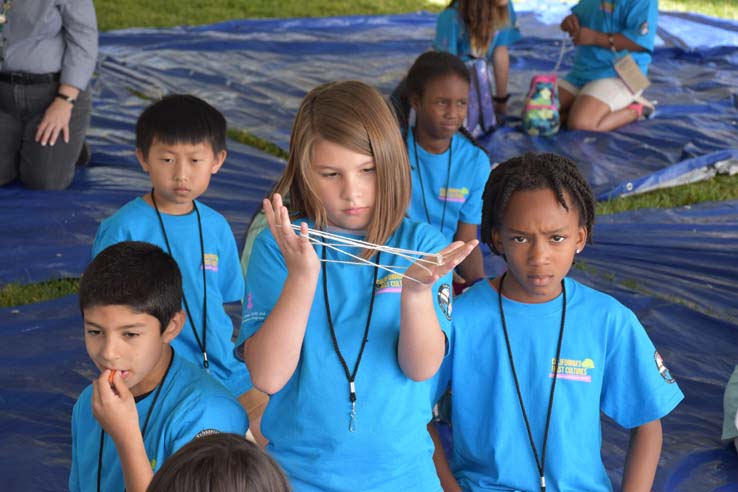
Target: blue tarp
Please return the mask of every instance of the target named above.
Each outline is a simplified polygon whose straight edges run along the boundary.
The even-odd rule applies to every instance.
[[[168,92],[191,92],[206,98],[226,114],[231,127],[244,128],[287,149],[291,121],[304,93],[315,85],[333,79],[357,78],[373,83],[388,95],[416,56],[430,46],[435,19],[433,14],[420,13],[395,16],[233,21],[210,26],[167,29],[134,29],[101,34],[101,58],[93,85],[94,105],[90,141],[93,153],[91,166],[79,172],[71,188],[63,192],[33,192],[13,186],[0,189],[0,219],[2,227],[0,283],[79,275],[87,262],[98,222],[150,186],[133,155],[133,124],[149,98]],[[738,209],[735,201],[673,210],[639,211],[598,218],[594,245],[586,248],[573,275],[621,299],[640,316],[688,398],[665,422],[665,448],[654,491],[738,491],[738,455],[719,443],[722,388],[738,359],[736,345],[737,312],[733,298],[738,270]],[[736,98],[738,83],[738,23],[685,14],[661,14],[649,97],[660,100],[657,118],[607,134],[563,131],[557,138],[531,138],[520,132],[518,119],[483,141],[496,162],[525,150],[546,149],[576,158],[599,195],[631,192],[734,156],[738,145]],[[2,362],[0,409],[2,456],[0,470],[8,490],[64,490],[70,459],[69,419],[73,402],[95,372],[83,349],[81,322],[74,295],[54,301],[0,311]],[[280,160],[231,141],[229,158],[202,200],[227,215],[240,244],[253,211],[284,166]],[[518,111],[531,74],[551,70],[558,53],[556,25],[567,7],[539,1],[520,4],[520,25],[526,38],[511,49],[512,113]],[[624,431],[606,423],[604,460],[618,484],[627,437]],[[500,265],[487,256],[489,271],[498,271]]]

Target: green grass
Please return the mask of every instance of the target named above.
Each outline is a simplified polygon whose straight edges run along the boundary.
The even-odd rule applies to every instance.
[[[288,151],[271,142],[261,138],[243,129],[227,129],[228,137],[236,141],[259,149],[269,154],[288,161],[289,155]]]
[[[734,0],[659,0],[659,10],[665,11],[695,12],[715,17],[738,20],[738,3]]]
[[[732,176],[718,176],[706,181],[653,191],[633,196],[617,198],[611,201],[598,203],[596,211],[598,215],[616,213],[644,208],[670,208],[703,202],[732,200],[738,198],[738,175]]]
[[[31,284],[19,284],[15,283],[5,285],[0,288],[0,307],[9,307],[39,302],[60,297],[71,294],[77,293],[79,288],[79,279],[75,278],[66,278]]]
[[[375,15],[411,12],[421,10],[440,11],[446,3],[435,0],[355,0],[351,1],[331,0],[290,1],[284,0],[115,0],[94,0],[99,27],[102,31],[132,27],[166,27],[184,25],[199,25],[234,19],[258,18],[315,17],[350,15]]]

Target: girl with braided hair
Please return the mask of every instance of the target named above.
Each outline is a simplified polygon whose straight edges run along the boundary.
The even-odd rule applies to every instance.
[[[591,239],[595,204],[591,190],[573,162],[556,154],[527,154],[505,161],[493,170],[485,187],[481,237],[495,253],[505,259],[508,271],[498,278],[478,282],[456,300],[449,353],[437,377],[437,396],[451,383],[453,450],[448,463],[435,435],[437,468],[445,491],[515,490],[520,491],[609,491],[613,490],[601,458],[601,411],[631,432],[623,476],[622,491],[650,491],[661,452],[662,431],[660,422],[684,397],[634,313],[611,297],[567,277],[573,261]]]

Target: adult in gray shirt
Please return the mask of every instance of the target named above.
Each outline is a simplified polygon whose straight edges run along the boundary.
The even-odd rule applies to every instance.
[[[90,120],[91,106],[88,85],[96,63],[98,44],[97,22],[92,0],[0,0],[0,187],[18,178],[26,187],[37,189],[63,189],[69,186],[74,176],[75,164],[80,157]]]

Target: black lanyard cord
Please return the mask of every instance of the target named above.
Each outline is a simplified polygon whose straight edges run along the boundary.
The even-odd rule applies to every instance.
[[[335,353],[338,357],[344,370],[345,375],[349,385],[349,400],[351,404],[349,431],[355,432],[356,402],[355,379],[358,371],[365,347],[368,341],[368,337],[372,316],[376,290],[376,285],[378,274],[378,264],[380,260],[380,252],[377,253],[371,290],[371,296],[367,318],[360,350],[354,366],[353,373],[351,373],[339,347],[336,334],[333,324],[328,291],[326,252],[326,246],[322,247],[322,265],[324,302],[326,310],[328,323]]]
[[[413,132],[413,142],[415,161],[418,172],[419,181],[421,189],[421,195],[427,222],[432,225],[427,204],[420,162],[418,154],[416,138],[415,134]],[[449,155],[447,165],[447,173],[444,192],[444,196],[442,216],[440,231],[443,233],[445,222],[446,208],[448,199],[451,164],[452,164],[452,157],[453,135],[449,143]]]
[[[144,424],[141,431],[142,440],[144,440],[147,427],[154,408],[158,400],[159,396],[172,364],[174,357],[174,352],[172,348],[172,356],[170,360],[165,373],[155,392],[151,405],[144,420]],[[103,452],[105,431],[101,428],[97,476],[97,492],[101,492],[101,480],[102,472]]]
[[[203,291],[202,326],[203,335],[201,340],[199,336],[185,295],[183,293],[183,301],[190,324],[198,346],[202,353],[203,357],[203,368],[209,368],[209,364],[206,347],[207,339],[207,294],[206,269],[204,247],[203,232],[200,213],[196,204],[193,200],[193,208],[197,217],[201,255],[201,261],[203,285]],[[161,214],[158,208],[154,194],[154,189],[152,188],[151,193],[151,197],[160,225],[169,254],[173,256],[172,249],[169,242],[168,237]]]
[[[540,478],[541,492],[545,492],[546,488],[545,477],[545,463],[547,443],[549,428],[553,405],[556,384],[558,377],[558,371],[564,331],[567,304],[566,291],[564,280],[561,280],[563,304],[554,368],[548,404],[542,449],[540,461],[533,437],[531,427],[526,412],[516,371],[503,308],[502,294],[503,284],[506,274],[501,275],[498,293],[498,301],[502,325],[506,343],[508,355],[515,384],[518,399],[524,420],[531,448],[533,452]]]

